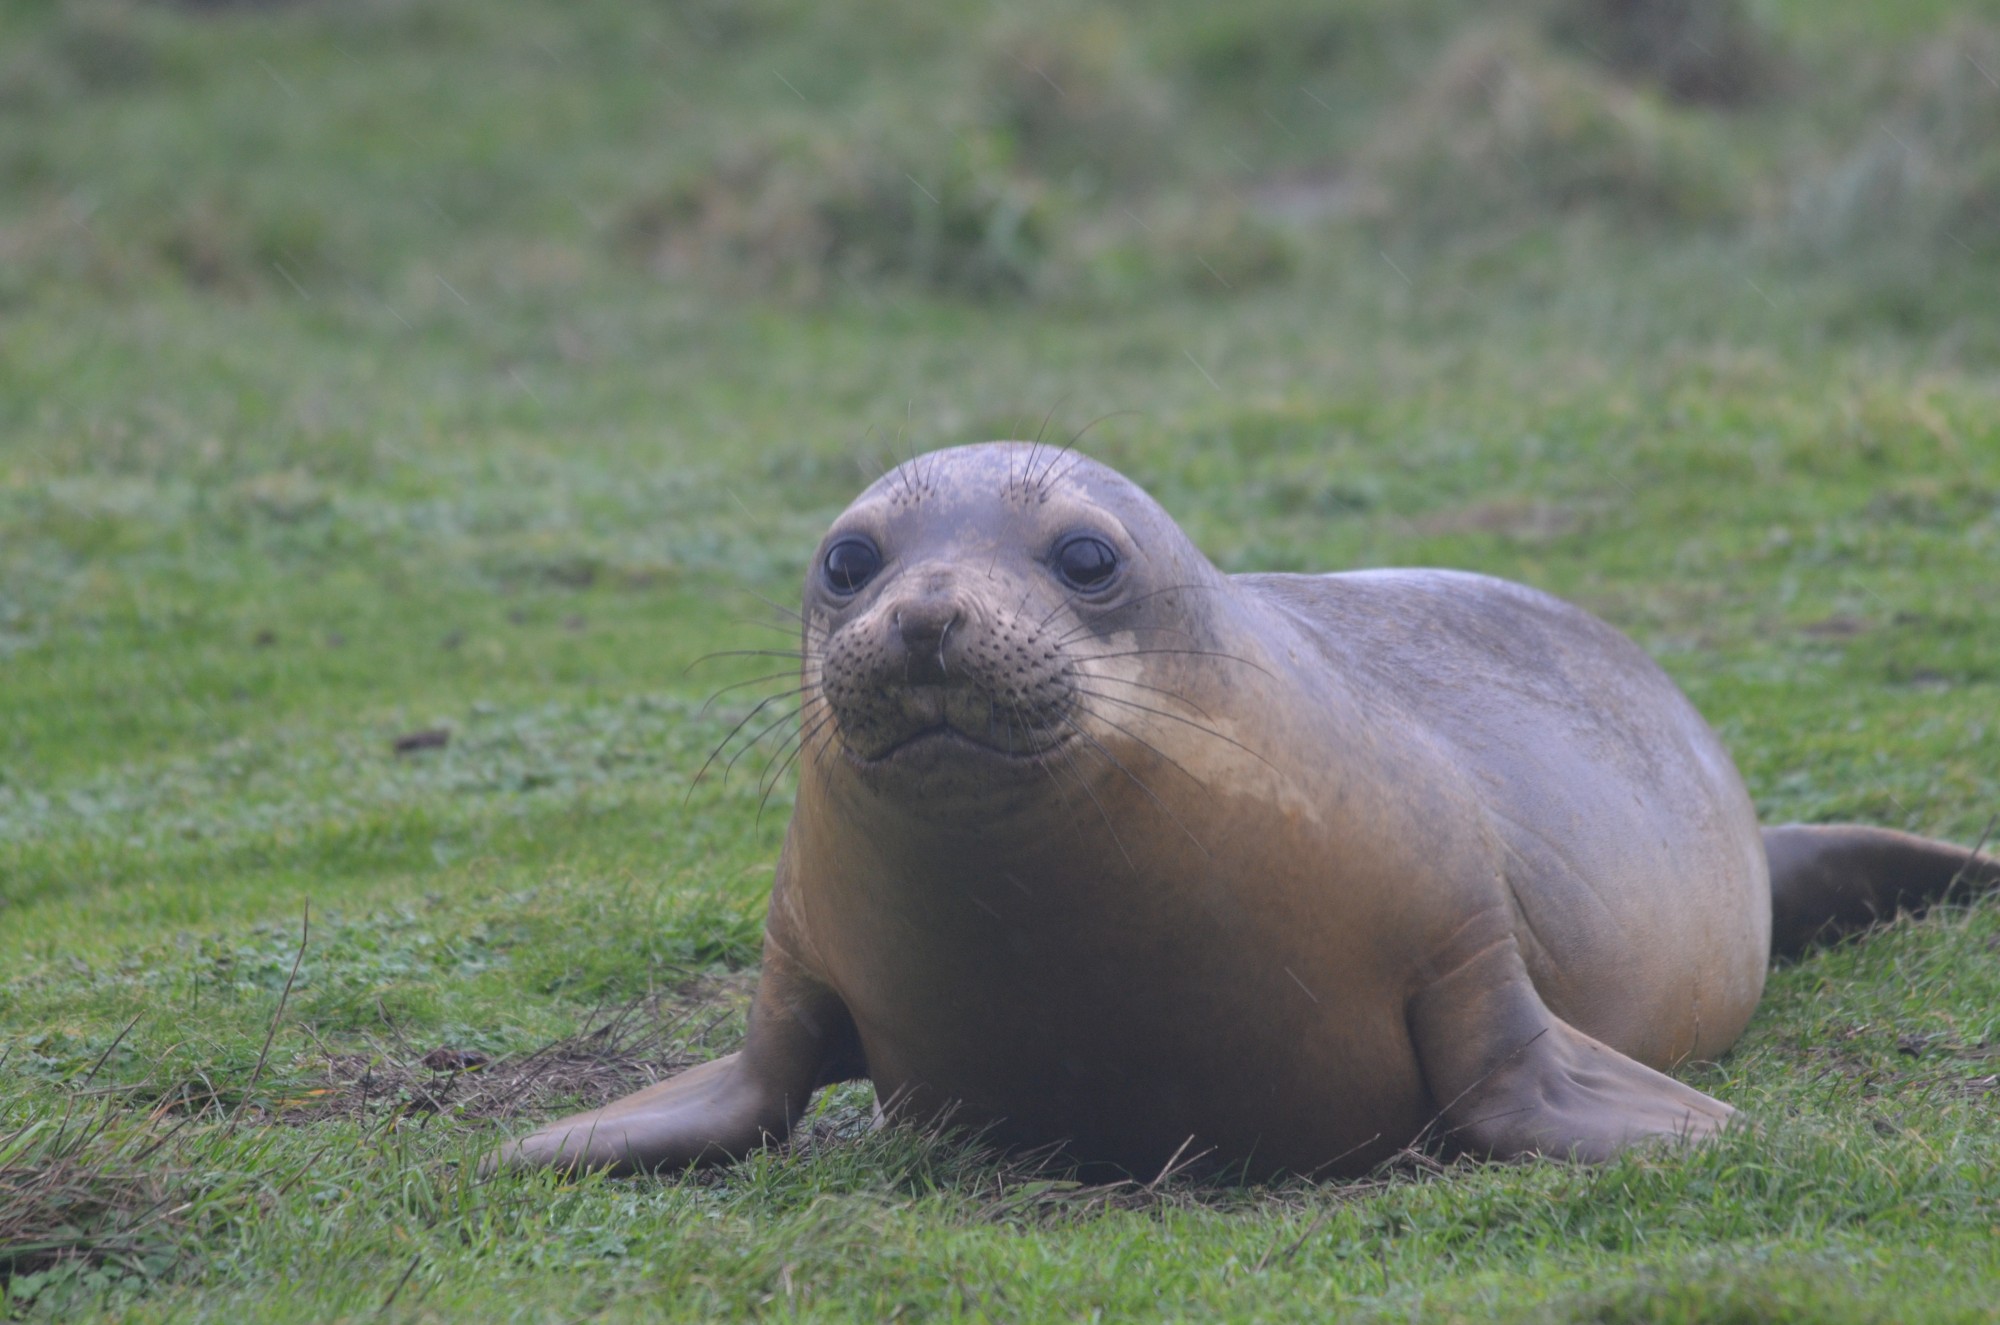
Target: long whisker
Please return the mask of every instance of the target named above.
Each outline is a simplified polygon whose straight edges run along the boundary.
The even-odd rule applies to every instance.
[[[1112,633],[1169,633],[1191,640],[1198,638],[1195,632],[1181,627],[1161,625],[1120,625],[1112,628]],[[1059,647],[1073,643],[1081,636],[1093,634],[1098,626],[1096,622],[1085,622],[1054,642]]]
[[[1158,655],[1180,655],[1206,657],[1228,660],[1250,667],[1274,679],[1278,679],[1269,670],[1246,658],[1223,652],[1208,650],[1161,648],[1146,648],[1133,650],[1084,655],[1078,661],[1094,661],[1119,658]]]
[[[1112,840],[1131,871],[1136,877],[1137,873],[1136,866],[1118,835],[1111,818],[1080,769],[1076,767],[1073,756],[1066,745],[1059,748],[1059,752],[1069,763],[1079,785],[1097,809]],[[1074,727],[1074,720],[1066,716],[1064,720]]]
[[[739,590],[752,597],[786,617],[796,621],[805,626],[809,626],[810,622],[801,609],[788,606],[766,597],[752,590],[746,588]]]
[[[1071,797],[1065,794],[1065,782],[1056,775],[1057,764],[1052,761],[1039,761],[1049,777],[1061,804],[1067,813],[1067,820],[1080,845],[1087,843],[1087,819],[1080,811]],[[1087,791],[1088,785],[1071,752],[1066,747],[1057,751],[1062,760],[1061,765],[1070,781]],[[1103,818],[1102,807],[1098,806],[1100,818]],[[1111,835],[1116,843],[1116,835],[1114,829]],[[1106,819],[1107,830],[1112,827]]]
[[[1042,447],[1038,438],[1036,451],[1030,453],[1028,471],[1026,482],[1039,496],[1046,493],[1045,485],[1055,465],[1061,462],[1074,444],[1074,438],[1054,450],[1038,475],[1034,472],[1033,461],[1039,451],[1047,448]]]
[[[688,662],[688,667],[693,667],[698,662],[707,662],[712,658],[804,658],[806,651],[802,648],[719,648],[713,652],[705,652],[693,662]]]
[[[770,733],[783,724],[799,716],[805,706],[803,704],[785,713],[762,728],[740,748],[725,766],[723,777],[725,784],[734,767],[749,751],[753,749]]]
[[[1204,856],[1212,858],[1212,854],[1179,817],[1146,783],[1128,768],[1100,742],[1072,718],[1066,716],[1065,721],[1121,773],[1158,806]],[[1102,716],[1093,712],[1092,716],[1101,721],[1107,721]],[[1125,730],[1114,723],[1107,723],[1121,731]],[[1169,763],[1174,763],[1170,757],[1162,755]],[[1182,772],[1192,778],[1185,768],[1180,768]],[[1195,779],[1198,785],[1206,786]],[[1141,740],[1135,736],[1131,739]]]
[[[1274,771],[1278,771],[1275,765],[1257,751],[1212,728],[1172,712],[1119,697],[1080,688],[1076,692],[1182,723],[1209,736],[1234,746],[1264,763]]]
[[[1118,769],[1118,773],[1123,773],[1132,783],[1136,787],[1150,799],[1154,805],[1158,805],[1161,813],[1170,819],[1174,825],[1190,843],[1194,843],[1194,848],[1205,856],[1214,859],[1208,850],[1207,846],[1202,844],[1202,840],[1194,836],[1194,831],[1186,826],[1186,821],[1182,821],[1182,817],[1176,814],[1170,805],[1158,797],[1146,783],[1146,781],[1122,765],[1116,756],[1110,753],[1110,749],[1106,749],[1106,745],[1091,735],[1080,726],[1075,732],[1097,750],[1099,755],[1111,762],[1114,769]],[[1089,716],[1094,718],[1099,723],[1104,723],[1104,715],[1101,713],[1093,713]],[[1197,787],[1202,787],[1202,791],[1208,791],[1208,787],[1196,780]],[[1110,727],[1118,727],[1118,731],[1125,731],[1115,723],[1110,723]],[[1133,741],[1138,741],[1138,737],[1132,737]],[[1140,745],[1146,745],[1145,741],[1140,741]],[[1182,773],[1188,773],[1187,769],[1182,769]],[[1161,759],[1166,759],[1163,754]],[[1125,733],[1130,737],[1131,733]],[[1152,749],[1152,747],[1146,747],[1146,749]],[[1188,777],[1194,777],[1194,775],[1188,775]]]
[[[814,751],[816,764],[833,740],[832,729],[837,726],[836,715],[821,693],[806,694],[801,704],[799,729],[786,741],[786,746],[795,746],[793,757],[813,744],[813,738],[825,732],[825,737]]]
[[[740,731],[769,705],[794,697],[790,695],[781,694],[767,697],[750,710],[722,739],[713,750],[690,783],[687,795],[690,799],[694,788],[698,785],[706,773]],[[726,782],[727,773],[726,769],[724,776]]]
[[[823,733],[812,751],[816,767],[823,767],[825,760],[836,744],[838,726],[836,722],[831,724],[815,725],[814,734]]]
[[[792,639],[798,638],[800,627],[789,622],[781,622],[745,617],[730,617],[731,624],[741,625],[776,631]]]
[[[810,718],[802,718],[799,729],[786,739],[767,761],[759,773],[759,786],[764,788],[773,765],[788,751],[795,753],[804,746],[823,724],[831,720],[831,713],[822,713]],[[801,705],[800,714],[804,713],[806,705]],[[770,782],[774,783],[776,778],[770,778]]]
[[[1030,721],[1018,700],[1011,700],[1008,705],[1012,713],[1008,728],[1010,739],[1016,752],[1038,748],[1037,734],[1045,729],[1045,724],[1038,724]]]
[[[1186,705],[1212,722],[1214,716],[1178,691],[1106,672],[1102,673],[1073,669],[1076,674],[1093,681],[1123,684],[1150,691]]]
[[[898,463],[894,471],[906,495],[913,499],[919,495],[916,490],[914,476],[908,466]],[[893,456],[901,444],[902,436],[900,428],[897,436],[890,448],[890,455]],[[875,426],[871,424],[871,432]]]
[[[1039,447],[1048,425],[1054,414],[1067,399],[1069,393],[1065,393],[1054,402],[1045,415],[1033,439],[1033,446]],[[1031,461],[1034,454],[1031,450],[1029,457]]]
[[[1092,717],[1142,745],[1206,791],[1209,785],[1171,756],[1126,727],[1085,704],[1085,709]],[[1093,698],[1119,702],[1113,697],[1079,689],[1073,693]]]
[[[717,659],[733,657],[769,657],[802,660],[805,656],[804,652],[799,650],[755,649],[733,649],[713,652],[700,656],[688,664],[682,673],[683,677],[696,666]]]
[[[873,465],[875,469],[874,479],[879,480],[890,472],[888,466],[884,463],[880,453],[867,448],[877,428],[877,424],[871,423],[864,430],[863,437],[858,441],[855,457],[856,463],[865,480],[867,476],[866,465]]]
[[[1130,408],[1107,412],[1092,419],[1074,434],[1057,457],[1074,449],[1086,434],[1100,423],[1124,415],[1143,415],[1145,411]],[[1061,481],[1082,457],[1077,457],[1062,474],[1052,475],[1045,470],[1044,484],[1052,478],[1056,481]],[[1049,469],[1053,470],[1053,461]]]
[[[810,728],[803,726],[798,734],[789,754],[764,786],[753,825],[761,823],[761,816],[770,796],[780,781],[806,747],[811,735],[817,730],[817,724]],[[831,719],[823,716],[817,723],[822,724]]]
[[[1159,596],[1182,590],[1216,590],[1222,586],[1194,582],[1184,582],[1161,587],[1136,596],[1124,602],[1095,614],[1095,619],[1100,620],[1121,613]],[[1046,616],[1038,624],[1038,628],[1044,627],[1065,607],[1076,601],[1076,594],[1064,594]]]
[[[1048,484],[1056,467],[1071,451],[1086,432],[1110,415],[1100,415],[1073,434],[1061,447],[1057,448],[1037,476],[1031,474],[1030,481],[1038,494],[1046,494]],[[1118,413],[1131,411],[1114,411]]]
[[[901,449],[906,438],[909,440],[909,455],[906,463],[913,482],[912,497],[920,497],[923,477],[917,463],[917,455],[913,433],[910,426],[913,409],[913,401],[906,400],[906,416],[898,428],[896,440],[896,448]]]
[[[703,716],[722,695],[731,691],[780,679],[796,679],[798,674],[793,670],[754,678],[723,687],[710,696],[698,711],[697,716]],[[770,698],[784,698],[799,694],[810,688],[810,684],[802,684],[792,689],[770,696]]]

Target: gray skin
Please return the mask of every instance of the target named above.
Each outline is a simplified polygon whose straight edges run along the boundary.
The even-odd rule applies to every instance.
[[[805,584],[801,782],[772,893],[760,983],[742,1050],[513,1142],[496,1163],[654,1172],[727,1159],[784,1136],[818,1086],[867,1076],[893,1114],[976,1126],[1004,1145],[1063,1146],[1072,1159],[1148,1177],[1188,1154],[1244,1176],[1360,1173],[1413,1143],[1502,1158],[1538,1153],[1599,1161],[1637,1143],[1701,1139],[1727,1126],[1733,1109],[1665,1074],[1728,1050],[1756,1008],[1772,954],[1938,896],[1960,877],[1990,886],[2000,865],[1959,848],[1873,828],[1760,828],[1739,776],[1713,733],[1660,669],[1612,627],[1545,594],[1484,576],[1437,570],[1223,576],[1133,483],[1094,461],[1016,442],[921,456],[874,483],[832,526]],[[1061,548],[1084,534],[1116,552],[1110,579],[1085,590],[1063,580]],[[880,570],[852,593],[829,581],[827,551],[859,536],[880,550]]]

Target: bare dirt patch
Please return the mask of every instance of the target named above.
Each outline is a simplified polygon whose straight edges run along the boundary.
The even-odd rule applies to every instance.
[[[301,1080],[266,1110],[269,1119],[298,1126],[339,1118],[380,1123],[387,1114],[415,1120],[441,1114],[456,1119],[514,1119],[564,1108],[590,1108],[647,1086],[714,1055],[708,1036],[747,1007],[755,973],[743,972],[725,976],[702,976],[666,995],[637,1000],[589,1015],[578,1031],[524,1054],[491,1058],[481,1052],[449,1045],[412,1044],[398,1035],[396,1045],[374,1045],[371,1052],[333,1052],[319,1057],[319,1075]]]

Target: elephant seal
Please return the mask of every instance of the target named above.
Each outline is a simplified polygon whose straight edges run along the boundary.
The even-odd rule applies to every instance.
[[[818,1086],[865,1076],[902,1115],[949,1115],[1008,1145],[1061,1146],[1072,1159],[1144,1176],[1193,1153],[1242,1176],[1356,1173],[1431,1137],[1475,1155],[1604,1158],[1637,1143],[1705,1138],[1728,1125],[1733,1110],[1665,1073],[1729,1049],[1756,1008],[1773,952],[1794,952],[1821,932],[1938,897],[1958,879],[2000,880],[1992,858],[1882,829],[1791,826],[1762,831],[1733,762],[1685,697],[1631,641],[1583,611],[1513,582],[1444,570],[1374,570],[1332,575],[1220,574],[1142,490],[1103,464],[1033,444],[990,443],[913,458],[865,491],[826,534],[804,586],[800,784],[771,895],[760,981],[742,1050],[511,1143],[496,1163],[654,1172],[737,1156],[787,1133]]]

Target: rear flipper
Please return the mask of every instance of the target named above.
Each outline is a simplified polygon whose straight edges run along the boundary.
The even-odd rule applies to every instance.
[[[1763,829],[1763,838],[1770,869],[1773,910],[1772,954],[1793,958],[1814,944],[1892,916],[1900,910],[1919,911],[1953,893],[1963,897],[2000,886],[2000,860],[1953,845],[1882,828],[1847,825],[1791,825]]]

